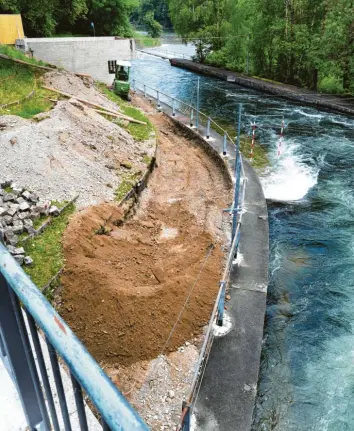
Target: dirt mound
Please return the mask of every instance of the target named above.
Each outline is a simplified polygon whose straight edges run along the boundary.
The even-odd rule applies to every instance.
[[[119,164],[127,160],[131,166],[131,172],[145,169],[144,155],[150,154],[153,150],[148,143],[137,143],[124,129],[102,117],[91,109],[73,99],[71,100],[58,102],[55,108],[49,112],[40,114],[36,117],[37,121],[23,120],[13,116],[2,116],[0,127],[0,146],[1,160],[0,181],[11,180],[32,190],[47,199],[68,200],[79,194],[78,204],[80,207],[99,203],[105,200],[114,200],[114,189],[118,187],[120,182],[118,175],[126,171]]]
[[[66,260],[66,269],[62,279],[64,287],[62,313],[65,319],[97,359],[106,363],[130,364],[143,359],[151,359],[159,354],[198,275],[213,243],[214,246],[181,319],[168,345],[168,351],[172,351],[201,332],[201,328],[208,322],[215,299],[224,259],[222,248],[224,236],[221,211],[225,206],[229,197],[225,180],[218,168],[204,153],[202,149],[191,143],[179,133],[167,118],[158,113],[153,119],[157,127],[161,130],[158,165],[151,178],[148,189],[144,192],[136,217],[119,227],[122,214],[115,207],[106,205],[87,209],[72,220],[64,236],[64,252]]]
[[[97,90],[94,86],[92,79],[84,77],[83,79],[68,71],[60,70],[62,71],[55,71],[46,73],[43,77],[44,85],[50,86],[58,90],[71,94],[75,96],[103,106],[109,109],[120,110],[120,108],[113,102],[109,100]]]
[[[62,281],[66,290],[63,316],[97,359],[127,363],[155,357],[160,352],[209,251],[214,241],[211,235],[198,229],[193,217],[179,201],[164,209],[150,207],[148,219],[128,222],[122,229],[114,226],[121,217],[113,207],[111,213],[106,206],[87,209],[73,220],[66,232],[64,239],[64,247],[67,264]],[[208,260],[182,319],[168,347],[173,350],[192,337],[207,323],[217,290],[223,256],[218,243]],[[108,235],[96,235],[102,225],[113,230]]]

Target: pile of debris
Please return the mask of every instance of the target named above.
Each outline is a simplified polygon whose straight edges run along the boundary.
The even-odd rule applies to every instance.
[[[19,264],[31,265],[33,261],[30,256],[25,256],[25,251],[23,247],[18,247],[20,240],[18,236],[26,232],[30,236],[37,234],[37,230],[34,228],[33,221],[42,216],[59,215],[60,211],[56,206],[50,204],[50,202],[41,202],[37,195],[23,188],[19,187],[11,181],[0,184],[0,239],[7,247]]]

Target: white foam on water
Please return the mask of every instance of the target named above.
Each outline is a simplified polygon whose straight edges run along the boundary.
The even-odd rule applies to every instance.
[[[306,117],[313,118],[319,118],[319,119],[323,118],[323,114],[311,114],[307,113],[300,109],[295,109],[294,112],[304,116]]]
[[[319,169],[307,165],[296,152],[297,146],[290,140],[284,140],[281,149],[281,153],[278,157],[278,145],[269,156],[273,166],[269,169],[261,179],[262,184],[266,198],[275,201],[283,201],[287,202],[301,200],[317,182]]]

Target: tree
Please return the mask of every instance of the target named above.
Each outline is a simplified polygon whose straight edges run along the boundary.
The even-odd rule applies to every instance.
[[[139,4],[133,11],[131,15],[131,19],[133,23],[137,26],[145,26],[145,18],[147,13],[152,12],[154,15],[154,19],[161,24],[163,28],[171,28],[172,25],[169,17],[167,0],[140,0]]]
[[[197,56],[199,61],[204,61],[207,54],[213,51],[221,50],[225,44],[225,37],[229,28],[228,14],[226,6],[228,0],[185,0],[182,5],[180,0],[169,0],[169,6],[170,16],[176,32],[182,37],[185,42],[192,41],[197,45]]]
[[[20,13],[22,16],[25,32],[27,36],[50,36],[54,34],[58,31],[63,31],[73,33],[90,34],[90,23],[93,21],[95,25],[97,35],[108,35],[131,36],[132,31],[129,19],[130,14],[133,8],[137,6],[139,0],[46,0],[45,6],[41,0],[0,0],[0,13]]]
[[[162,32],[162,26],[159,22],[155,20],[154,15],[155,14],[151,11],[146,13],[144,18],[144,22],[147,28],[148,34],[153,38],[157,38],[161,36]]]

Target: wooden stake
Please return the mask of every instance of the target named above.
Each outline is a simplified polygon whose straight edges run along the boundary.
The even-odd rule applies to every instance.
[[[82,99],[74,95],[52,88],[53,87],[41,86],[44,88],[50,91],[52,91],[60,94],[69,98],[74,98],[80,102],[94,107],[95,108],[106,111],[106,113],[114,114],[114,116],[118,116],[118,117],[134,123],[146,125],[146,123],[125,115],[117,111],[114,111],[104,107],[104,106],[96,104],[85,99]]]

